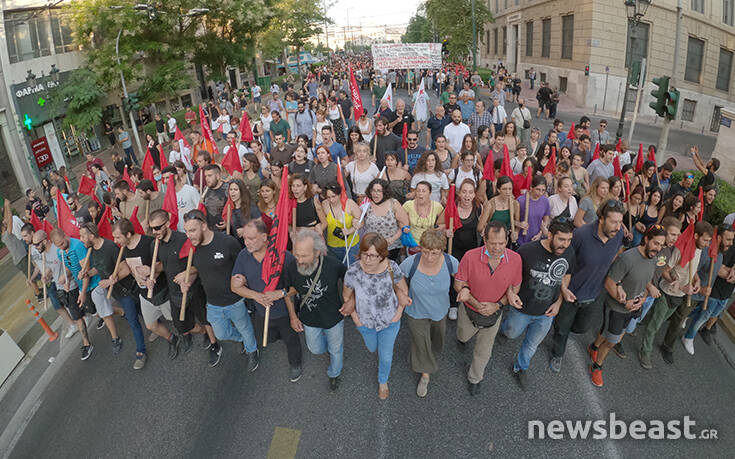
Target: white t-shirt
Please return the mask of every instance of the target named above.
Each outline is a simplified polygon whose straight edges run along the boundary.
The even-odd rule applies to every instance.
[[[223,134],[228,134],[231,130],[230,119],[230,115],[220,115],[217,119],[218,128],[221,125]]]
[[[199,192],[192,186],[185,184],[180,191],[176,193],[178,209],[179,219],[177,227],[177,231],[184,231],[184,215],[189,211],[198,208],[200,197]]]
[[[431,195],[431,201],[441,202],[441,189],[448,190],[449,188],[449,183],[446,174],[442,173],[438,175],[433,173],[429,174],[423,172],[415,174],[411,181],[410,189],[415,189],[418,183],[422,181],[430,182],[432,188]]]
[[[375,164],[371,163],[368,169],[362,172],[360,172],[357,168],[356,160],[346,165],[346,169],[349,173],[349,177],[348,179],[353,187],[353,193],[359,195],[364,195],[367,187],[372,180],[378,176],[380,172]]]
[[[256,85],[252,87],[252,96],[253,98],[257,98],[261,96],[261,90],[260,86]]]
[[[464,123],[460,123],[456,126],[453,122],[445,126],[443,133],[447,140],[449,145],[454,151],[456,153],[460,151],[462,146],[462,142],[465,135],[471,133],[470,129],[468,125]]]
[[[183,142],[179,140],[180,146],[180,151],[172,150],[169,154],[169,163],[173,164],[174,162],[179,160],[183,162],[188,172],[192,172],[193,168],[191,161],[191,150],[183,146]]]
[[[455,170],[451,170],[449,177],[449,182],[454,182],[458,189],[465,179],[470,179],[475,183],[475,187],[479,186],[478,185],[476,180],[476,176],[474,170],[465,171],[461,168],[457,169],[456,178],[455,177]],[[482,173],[478,173],[477,176],[479,179]]]
[[[58,256],[58,250],[55,245],[51,244],[51,249],[46,255],[46,268],[51,271],[52,276],[57,289],[64,289],[65,277],[63,266]],[[31,254],[32,260],[41,273],[43,262],[41,255],[35,247],[32,247]],[[77,284],[73,276],[68,276],[70,290],[73,290],[77,288]]]
[[[169,130],[169,133],[174,134],[175,134],[176,130],[177,122],[175,118],[174,117],[170,117],[167,121]]]

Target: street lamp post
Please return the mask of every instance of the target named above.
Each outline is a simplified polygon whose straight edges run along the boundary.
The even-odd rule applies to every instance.
[[[117,63],[120,70],[121,84],[123,91],[124,100],[128,100],[128,93],[125,82],[124,74],[121,65],[119,53],[119,44],[120,38],[123,28],[121,27],[117,35],[115,48],[116,56]],[[134,117],[132,110],[130,110],[129,113],[131,127],[139,152],[141,153],[143,152],[142,147]]]
[[[477,36],[476,13],[476,0],[471,0],[472,16],[471,15],[472,22],[472,45],[473,67],[473,71],[477,70]]]
[[[628,20],[631,24],[630,51],[631,60],[627,67],[633,68],[634,52],[634,48],[638,26],[641,20],[645,14],[652,0],[624,0]],[[623,134],[628,96],[628,88],[630,83],[629,79],[630,73],[629,71],[625,78],[623,101],[618,127],[616,133],[616,141],[622,138]]]

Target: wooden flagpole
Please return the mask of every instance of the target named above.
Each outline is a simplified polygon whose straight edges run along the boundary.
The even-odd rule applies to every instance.
[[[187,260],[187,265],[185,273],[185,283],[188,284],[190,277],[190,273],[192,265],[193,259],[194,249],[190,247]],[[179,321],[184,321],[185,319],[186,304],[188,295],[188,289],[183,292],[182,302],[181,304]]]
[[[151,263],[149,280],[152,281],[155,279],[155,267],[160,243],[160,239],[156,238],[154,245],[153,257]],[[147,298],[150,299],[153,297],[153,288],[148,288]]]
[[[119,266],[121,262],[123,253],[125,247],[124,245],[120,247],[120,248],[114,269],[111,277],[116,277],[119,269]],[[113,285],[109,285],[111,286],[108,289],[107,295],[107,299],[111,298],[112,291],[113,289]]]
[[[454,217],[450,217],[449,226],[450,226],[450,230],[452,235],[449,237],[448,244],[448,254],[450,254],[451,256],[453,244],[454,230]]]

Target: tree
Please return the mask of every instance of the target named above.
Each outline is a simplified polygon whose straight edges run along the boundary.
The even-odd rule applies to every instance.
[[[86,68],[80,68],[73,71],[67,80],[58,87],[53,89],[50,95],[53,106],[66,105],[66,113],[63,123],[64,129],[73,126],[84,131],[100,124],[102,117],[102,100],[106,94],[99,84],[95,75],[92,71]]]
[[[420,8],[418,12],[410,19],[405,33],[401,38],[402,43],[422,43],[433,42],[434,38],[431,23],[426,17],[421,8]]]
[[[434,24],[440,40],[447,40],[447,49],[450,60],[463,60],[471,53],[472,35],[472,0],[456,0],[449,2],[442,0],[427,0],[423,5],[426,12],[426,17],[429,22]],[[484,2],[477,0],[475,4],[475,15],[477,28],[478,48],[483,39],[485,25],[495,21]]]

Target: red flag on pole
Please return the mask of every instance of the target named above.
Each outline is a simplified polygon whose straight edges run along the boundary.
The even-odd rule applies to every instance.
[[[454,184],[452,184],[449,189],[445,211],[445,226],[448,230],[450,227],[450,218],[454,218],[452,223],[454,232],[462,227],[461,219],[459,216],[455,198],[456,192],[456,188]]]
[[[243,111],[240,126],[241,140],[246,142],[250,142],[254,140],[254,138],[250,124],[248,116],[246,111]]]
[[[510,164],[510,159],[508,147],[504,143],[503,148],[503,160],[500,171],[500,176],[507,176],[513,179],[513,173],[512,168]],[[488,155],[488,160],[492,161],[492,155]]]
[[[689,224],[685,230],[679,237],[675,245],[676,248],[680,250],[681,256],[679,263],[680,267],[685,267],[694,256],[696,248],[696,244],[694,238],[694,224]]]
[[[153,167],[155,165],[150,148],[147,148],[142,165],[142,169],[144,178],[150,180],[153,184],[155,189],[157,190],[156,180],[154,180]]]
[[[223,208],[222,214],[221,215],[223,222],[227,220],[227,216],[228,208],[230,209],[230,216],[235,211],[235,207],[234,203],[229,196]]]
[[[495,181],[494,161],[493,160],[492,155],[488,155],[487,159],[485,161],[483,171],[483,179],[493,181]]]
[[[404,120],[403,124],[402,133],[402,144],[401,148],[405,150],[408,148],[407,138],[408,130],[408,124]]]
[[[50,232],[54,230],[54,226],[46,219],[44,219],[43,222],[43,230],[48,234],[52,233]]]
[[[33,211],[31,211],[30,223],[34,226],[34,231],[39,231],[44,229],[43,224],[36,213]]]
[[[112,229],[111,225],[112,215],[110,206],[106,206],[104,211],[97,226],[99,235],[104,238],[109,240],[113,240]]]
[[[137,191],[134,183],[128,173],[128,169],[127,164],[124,168],[124,171],[121,179],[128,183],[129,186],[131,191],[133,192]]]
[[[617,152],[622,152],[622,139],[618,139],[618,140],[615,147]]]
[[[145,234],[145,232],[139,220],[137,215],[138,211],[138,206],[136,206],[133,211],[130,218],[130,221],[132,224],[136,233],[141,235]]]
[[[622,173],[619,156],[620,155],[616,154],[613,160],[614,174],[614,176],[619,178],[622,179]]]
[[[574,122],[572,122],[568,133],[566,138],[569,139],[575,139],[575,126]]]
[[[192,245],[191,240],[187,238],[187,239],[182,246],[179,251],[179,259],[183,259],[188,258],[189,251],[192,250],[192,254],[196,251],[196,247]]]
[[[60,190],[57,189],[56,199],[57,203],[58,221],[59,228],[68,236],[74,238],[79,238],[79,228],[78,223],[74,215],[71,211],[66,201],[63,197]]]
[[[532,181],[533,177],[532,168],[530,165],[527,169],[527,173],[524,181],[521,187],[521,191],[525,190],[530,191],[532,186]]]
[[[176,126],[176,132],[175,130],[174,140],[177,141],[183,141],[184,146],[188,148],[191,148],[190,144],[187,141],[182,132],[179,128],[180,127]]]
[[[178,204],[176,194],[176,190],[174,178],[172,173],[169,178],[166,188],[162,209],[168,212],[170,216],[170,220],[169,225],[170,229],[175,230],[178,224]]]
[[[341,188],[341,192],[340,197],[341,207],[343,211],[346,209],[347,198],[343,175],[342,172],[341,161],[339,157],[337,159],[338,164],[337,165],[337,181]]]
[[[596,143],[595,149],[593,154],[592,161],[599,159],[600,149],[600,142]]]
[[[702,221],[703,216],[704,212],[705,204],[703,191],[703,187],[700,186],[699,189],[698,195],[698,199],[700,203],[700,210],[697,219],[698,221]]]
[[[552,151],[548,161],[546,165],[543,170],[544,175],[548,174],[555,175],[556,171],[556,147],[552,147]]]
[[[82,194],[90,196],[94,195],[94,190],[96,186],[96,182],[91,178],[85,174],[82,174],[79,183],[78,194]]]
[[[288,192],[288,166],[284,165],[281,181],[279,197],[277,206],[268,238],[268,244],[265,257],[262,263],[262,279],[265,283],[265,292],[274,291],[280,279],[283,266],[288,238],[289,223],[291,219],[292,205]]]
[[[652,161],[656,167],[657,169],[656,160],[655,150],[654,146],[651,145],[649,148],[648,157],[648,159]]]
[[[160,169],[162,170],[167,167],[169,166],[168,161],[165,154],[164,153],[162,144],[158,144],[159,158]]]
[[[209,125],[201,104],[199,106],[199,113],[201,122],[200,127],[201,125],[202,134],[204,138],[212,143],[213,151],[217,154],[219,154],[219,151],[215,142]]]
[[[233,139],[233,143],[228,149],[226,154],[221,163],[222,167],[226,169],[231,176],[236,171],[243,172],[238,150],[238,147],[236,139]]]
[[[624,175],[625,187],[625,197],[624,201],[628,201],[630,194],[630,185],[629,178],[627,174]]]
[[[642,144],[639,144],[639,148],[636,160],[635,171],[637,173],[638,173],[642,170],[644,161],[643,156],[643,149]]]
[[[350,88],[352,103],[354,110],[354,116],[356,120],[360,118],[364,110],[363,107],[360,92],[360,88],[357,82],[353,71],[350,65]],[[346,113],[345,116],[349,116]]]
[[[714,226],[714,231],[711,242],[709,248],[709,256],[712,261],[710,262],[715,262],[718,255],[719,245],[717,241],[718,233],[718,226]]]

